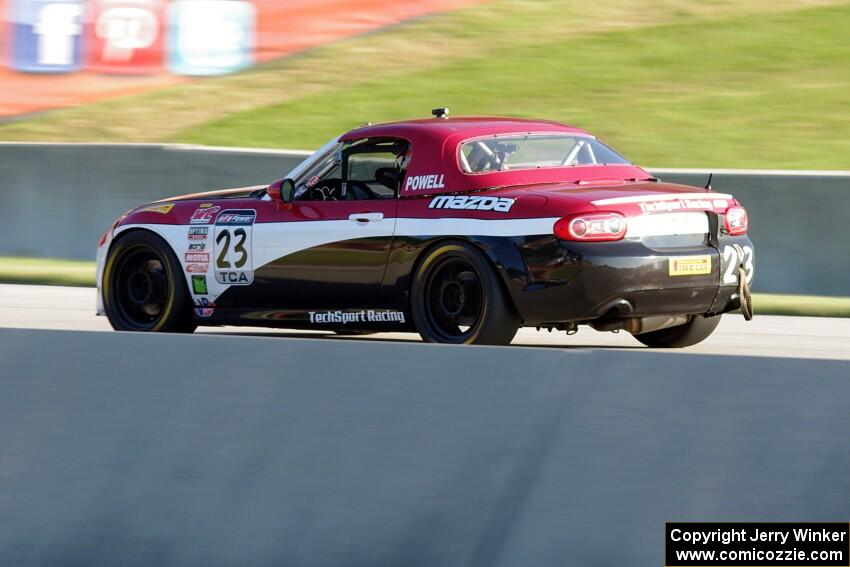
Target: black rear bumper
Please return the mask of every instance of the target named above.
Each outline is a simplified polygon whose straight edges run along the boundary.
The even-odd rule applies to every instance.
[[[512,288],[515,304],[526,325],[574,321],[579,322],[605,317],[642,317],[664,315],[723,313],[740,307],[737,284],[719,285],[726,270],[720,250],[725,245],[753,246],[747,237],[723,237],[718,247],[702,243],[671,247],[649,246],[640,240],[625,240],[616,242],[586,243],[567,242],[546,236],[524,242],[518,247],[527,269],[522,286],[517,286],[518,280],[514,278]],[[670,259],[694,258],[709,257],[711,266],[709,273],[690,275],[670,275]]]

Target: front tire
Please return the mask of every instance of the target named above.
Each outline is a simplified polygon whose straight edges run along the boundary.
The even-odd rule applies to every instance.
[[[103,297],[106,314],[113,328],[118,331],[167,332],[193,332],[196,327],[191,315],[192,303],[184,281],[182,268],[166,242],[156,234],[146,231],[135,231],[118,240],[113,246],[105,265],[103,280]]]
[[[486,258],[474,247],[464,242],[441,244],[429,252],[415,273],[411,291],[411,310],[416,327],[425,341],[438,343],[506,345],[510,343],[519,328],[520,320],[497,274]]]
[[[719,324],[722,315],[707,317],[696,315],[686,324],[656,331],[634,335],[636,339],[648,347],[657,348],[681,348],[695,345],[703,341],[710,336]]]

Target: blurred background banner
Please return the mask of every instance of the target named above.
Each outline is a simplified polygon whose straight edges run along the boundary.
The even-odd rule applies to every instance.
[[[10,116],[85,103],[185,82],[186,77],[227,74],[313,47],[432,13],[473,4],[479,0],[231,0],[0,0],[0,10],[5,16],[1,33],[4,64],[0,70],[0,116]]]
[[[843,228],[850,213],[850,42],[850,2],[843,0],[609,0],[594,4],[563,0],[0,0],[5,18],[0,33],[0,155],[0,221],[11,231],[0,247],[0,255],[91,259],[98,236],[119,213],[152,199],[211,189],[267,183],[283,176],[304,154],[358,125],[428,116],[431,108],[449,106],[453,115],[490,115],[550,119],[586,129],[636,163],[660,172],[665,180],[703,186],[713,171],[715,190],[734,193],[750,211],[759,269],[756,291],[850,297],[850,255]]]

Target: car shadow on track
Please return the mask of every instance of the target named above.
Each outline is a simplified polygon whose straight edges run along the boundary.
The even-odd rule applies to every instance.
[[[219,331],[201,333],[209,335],[266,338],[294,339],[333,340],[362,341],[390,343],[426,344],[416,334],[404,334],[410,337],[385,336],[381,334],[367,335],[339,335],[332,333],[324,333],[289,331],[285,332],[263,331]],[[617,350],[644,350],[648,352],[652,350],[640,345],[611,345],[589,344],[562,344],[547,342],[539,343],[511,343],[512,347],[559,349],[575,350],[582,349]]]

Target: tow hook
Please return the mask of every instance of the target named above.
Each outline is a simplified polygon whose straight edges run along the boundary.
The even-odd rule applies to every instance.
[[[743,249],[738,245],[734,245],[738,253],[738,258],[742,258],[738,268],[738,281],[739,279],[738,293],[740,300],[741,310],[745,320],[749,321],[753,319],[753,311],[752,296],[749,285],[747,281],[743,257],[744,259]]]

